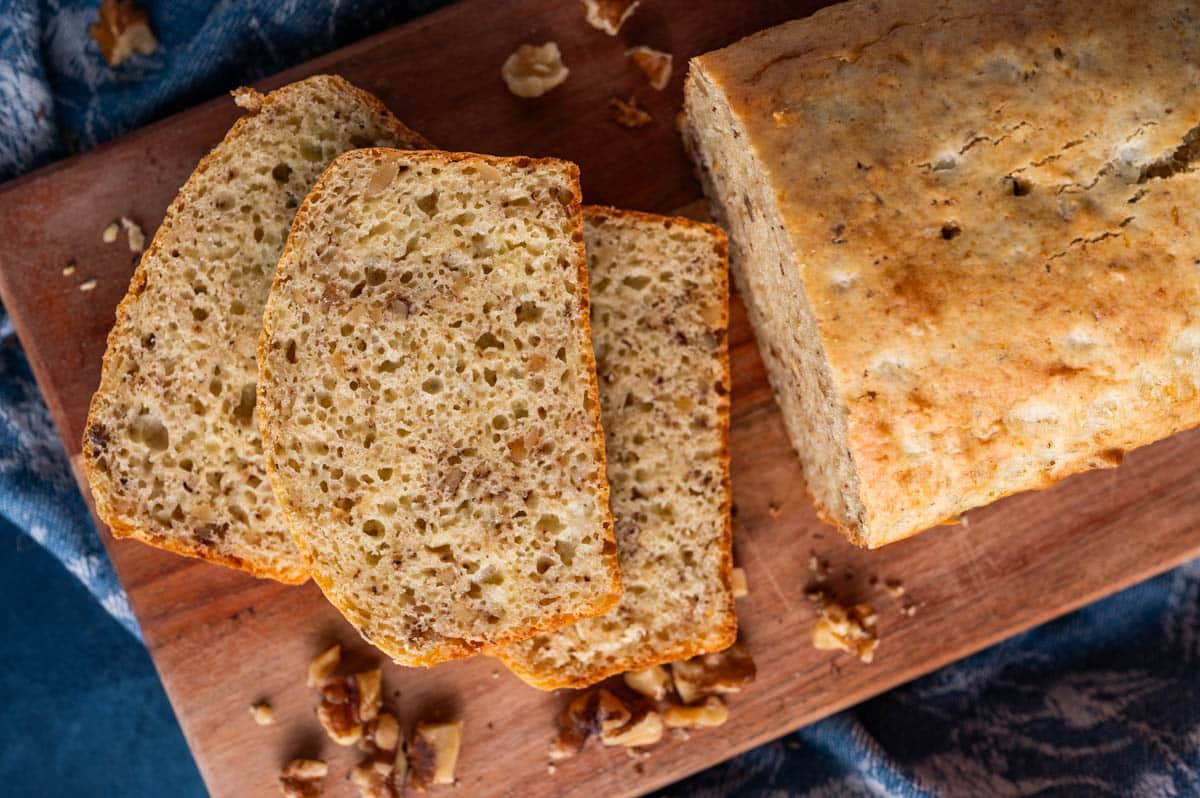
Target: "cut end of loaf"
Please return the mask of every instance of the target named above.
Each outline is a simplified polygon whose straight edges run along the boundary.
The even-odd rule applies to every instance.
[[[584,218],[592,301],[592,338],[597,360],[611,495],[624,590],[621,601],[609,612],[498,650],[504,664],[528,683],[541,689],[580,688],[617,673],[723,649],[734,642],[737,628],[731,584],[731,532],[728,433],[729,415],[727,242],[720,229],[687,220],[602,208],[585,208]]]
[[[308,567],[291,538],[270,487],[254,417],[257,374],[255,351],[263,306],[295,211],[326,165],[338,154],[362,145],[421,146],[424,141],[398,122],[376,99],[334,76],[316,76],[265,95],[243,92],[238,99],[249,111],[200,164],[180,191],[140,263],[110,333],[100,387],[93,399],[83,442],[84,465],[99,515],[117,537],[131,537],[164,549],[290,583],[305,581]]]
[[[275,487],[321,588],[363,635],[401,663],[427,665],[526,637],[609,609],[620,595],[589,334],[577,167],[563,161],[375,149],[352,152],[334,162],[298,213],[266,312],[260,347],[260,416]]]

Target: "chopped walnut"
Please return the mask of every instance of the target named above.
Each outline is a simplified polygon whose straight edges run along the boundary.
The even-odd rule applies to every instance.
[[[734,598],[741,598],[748,595],[748,586],[744,569],[739,567],[732,569],[731,576],[731,585]]]
[[[387,752],[392,752],[396,750],[400,740],[399,724],[395,716],[388,712],[380,712],[377,717],[369,722],[364,727],[363,738],[358,745],[365,750],[376,749]]]
[[[645,669],[623,673],[623,679],[626,685],[635,691],[655,701],[661,701],[666,697],[671,685],[671,677],[666,668],[657,665]]]
[[[626,725],[632,717],[630,710],[615,695],[603,688],[579,693],[560,712],[558,720],[558,734],[551,748],[551,759],[558,760],[572,756],[582,750],[588,739],[594,735],[614,731]]]
[[[616,123],[627,128],[636,129],[652,122],[653,118],[649,113],[637,106],[635,98],[631,97],[628,104],[617,97],[611,97],[608,103],[611,114]]]
[[[431,724],[421,723],[417,725],[412,744],[409,751],[409,781],[415,789],[422,790],[431,785],[453,784],[455,780],[455,770],[461,743],[461,721]]]
[[[102,233],[102,241],[107,244],[115,243],[120,230],[120,225],[116,222],[112,222],[106,227]]]
[[[285,798],[315,798],[322,793],[322,780],[328,775],[328,766],[323,760],[294,759],[285,766],[279,778],[279,785]]]
[[[686,706],[672,706],[663,711],[663,720],[668,728],[695,728],[714,727],[722,725],[727,721],[729,714],[728,709],[723,700],[717,696],[708,696],[702,704]]]
[[[158,42],[150,28],[148,15],[131,0],[102,0],[99,9],[99,19],[89,27],[89,33],[98,44],[105,59],[110,66],[117,66],[136,53],[147,55],[157,50]]]
[[[607,746],[622,746],[630,748],[654,745],[661,740],[664,731],[663,718],[655,711],[647,711],[639,717],[618,728],[601,732],[602,742]]]
[[[813,646],[821,650],[840,650],[855,655],[864,663],[870,663],[873,658],[873,653],[878,644],[875,610],[870,605],[860,604],[847,608],[834,602],[828,602],[821,609],[820,614],[813,629]]]
[[[553,41],[540,46],[522,45],[506,59],[502,67],[502,76],[510,92],[518,97],[533,98],[542,96],[565,81],[569,74],[569,69],[564,65],[558,45]]]
[[[340,663],[341,649],[339,644],[335,644],[318,655],[309,665],[307,683],[308,687],[320,687],[323,682],[334,673]]]
[[[355,683],[355,691],[358,697],[357,715],[360,722],[366,722],[374,720],[379,714],[381,706],[381,685],[382,671],[377,668],[357,674],[352,677]]]
[[[403,792],[403,783],[397,784],[395,779],[394,763],[388,759],[372,758],[362,761],[353,767],[350,773],[350,780],[359,790],[360,798],[398,798]]]
[[[250,708],[251,714],[255,723],[261,726],[271,725],[274,721],[273,710],[269,703],[263,701],[253,704]]]
[[[338,678],[327,678],[321,688],[322,699],[317,709],[318,720],[330,738],[339,745],[348,746],[357,743],[363,736],[363,725],[360,713],[361,702],[358,675]]]
[[[586,19],[591,26],[608,34],[615,36],[623,24],[634,13],[641,0],[582,0],[585,9]]]
[[[673,65],[673,58],[672,54],[643,46],[638,46],[627,51],[626,55],[645,76],[652,87],[657,90],[663,90],[668,84],[672,75]]]
[[[736,692],[755,678],[756,670],[752,657],[743,645],[736,643],[726,650],[716,653],[701,655],[688,660],[672,663],[672,672],[675,689],[684,704],[692,704],[709,695]]]

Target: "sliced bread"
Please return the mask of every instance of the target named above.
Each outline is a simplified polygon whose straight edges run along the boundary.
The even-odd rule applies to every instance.
[[[620,594],[588,315],[588,292],[577,167],[564,161],[373,149],[346,154],[332,164],[299,211],[267,305],[260,347],[259,416],[272,481],[297,541],[310,557],[314,580],[364,637],[403,665],[431,665],[607,611]]]
[[[296,208],[327,164],[337,155],[354,147],[375,144],[403,147],[426,147],[426,142],[395,119],[376,99],[334,76],[315,76],[264,95],[244,89],[235,95],[247,112],[201,163],[177,195],[136,270],[109,337],[100,386],[93,399],[83,442],[84,464],[99,515],[117,537],[133,537],[159,547],[291,583],[307,579],[307,566],[289,535],[266,476],[255,415],[256,352],[263,305]]]
[[[611,612],[501,649],[498,656],[523,680],[542,689],[587,686],[613,674],[720,650],[735,641],[736,621],[731,584],[731,534],[728,432],[729,414],[727,243],[719,228],[690,221],[600,208],[586,208],[584,226],[591,285],[593,340],[596,355],[611,492],[624,594]]]

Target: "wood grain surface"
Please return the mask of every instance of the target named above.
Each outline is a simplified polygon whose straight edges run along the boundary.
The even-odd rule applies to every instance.
[[[734,407],[732,436],[736,559],[746,568],[751,594],[738,603],[743,636],[758,662],[759,680],[731,701],[731,721],[683,741],[669,736],[644,759],[594,747],[547,774],[547,750],[562,695],[538,693],[486,657],[420,670],[387,667],[387,698],[406,725],[431,714],[455,714],[465,721],[458,785],[432,793],[478,796],[625,795],[647,792],[1200,554],[1200,430],[1133,452],[1120,469],[1076,477],[1045,493],[1019,495],[969,514],[963,526],[943,527],[876,552],[857,551],[816,519],[740,304],[736,299],[731,331]],[[729,43],[759,28],[810,12],[821,3],[726,0],[651,0],[614,39],[586,26],[578,2],[468,0],[265,81],[265,89],[317,71],[336,72],[379,95],[403,120],[445,148],[505,154],[556,155],[582,166],[586,201],[668,212],[700,196],[673,129],[686,57]],[[108,548],[207,785],[216,796],[273,796],[279,767],[293,756],[325,756],[331,763],[329,795],[355,795],[345,776],[356,757],[326,740],[314,721],[315,695],[303,684],[307,662],[323,645],[341,640],[360,665],[379,660],[310,585],[292,589],[104,534]],[[0,290],[77,471],[85,412],[97,382],[106,335],[135,264],[124,243],[102,244],[101,232],[115,217],[130,216],[151,233],[189,172],[238,114],[230,98],[219,98],[0,188]],[[880,611],[881,644],[872,666],[810,647],[813,610],[803,596],[812,551],[832,562],[830,584],[845,601],[870,600]],[[517,44],[557,40],[572,71],[568,83],[538,101],[522,101],[506,93],[498,67]],[[667,91],[654,93],[625,61],[625,48],[644,43],[676,54],[676,75]],[[608,119],[607,99],[633,96],[656,117],[653,125],[632,132]],[[906,618],[896,600],[870,585],[870,577],[902,579],[918,611]],[[275,707],[276,725],[257,727],[247,708],[262,698]]]

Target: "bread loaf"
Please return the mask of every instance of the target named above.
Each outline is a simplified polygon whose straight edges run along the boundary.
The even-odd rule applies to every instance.
[[[339,153],[368,143],[411,148],[427,144],[395,119],[376,99],[334,76],[317,76],[284,87],[265,96],[243,88],[236,99],[248,112],[200,164],[177,195],[136,270],[109,337],[100,386],[93,399],[83,442],[84,464],[99,515],[117,537],[130,536],[159,547],[295,584],[307,579],[307,569],[286,528],[267,479],[255,416],[256,344],[272,276],[296,208],[328,162]]]
[[[729,447],[729,413],[727,243],[720,229],[686,220],[599,208],[585,208],[584,225],[592,298],[592,337],[597,360],[611,494],[624,594],[610,612],[500,649],[500,658],[525,681],[543,689],[586,686],[616,673],[724,649],[736,639],[736,620],[731,584]]]
[[[259,408],[269,470],[294,535],[311,560],[314,580],[365,638],[404,665],[428,665],[521,638],[608,610],[620,594],[589,329],[587,272],[583,249],[577,167],[564,161],[372,149],[346,154],[332,164],[297,214],[265,313],[260,353]]]
[[[893,542],[1014,491],[1045,487],[1073,473],[1120,464],[1124,452],[1200,423],[1200,172],[1194,167],[1200,148],[1200,21],[1191,2],[1111,0],[1085,4],[1018,0],[884,0],[840,4],[693,60],[687,85],[685,134],[716,212],[731,233],[733,266],[781,407],[820,511],[858,544],[873,547]]]

